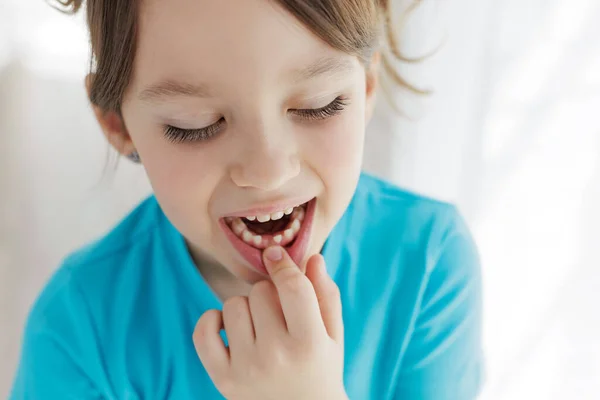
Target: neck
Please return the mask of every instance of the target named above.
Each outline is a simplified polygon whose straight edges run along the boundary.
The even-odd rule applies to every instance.
[[[250,284],[234,276],[229,270],[219,263],[202,255],[188,246],[190,253],[199,272],[213,291],[218,296],[221,301],[224,301],[231,297],[238,296],[248,296],[252,287]]]

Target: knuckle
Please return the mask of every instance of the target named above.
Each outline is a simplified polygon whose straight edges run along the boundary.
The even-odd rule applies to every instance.
[[[262,348],[259,354],[255,357],[252,360],[247,367],[246,372],[251,381],[256,381],[263,380],[273,375],[274,372],[289,368],[291,361],[290,357],[293,355],[289,348],[281,344],[275,343],[271,343],[268,347]]]
[[[196,326],[194,330],[195,336],[200,339],[205,337],[211,330],[211,326],[217,324],[221,317],[221,311],[214,309],[212,309],[207,311],[203,314],[201,316],[197,321]]]
[[[277,370],[288,367],[289,357],[289,349],[284,346],[278,345],[273,345],[268,348],[266,352],[266,360],[267,364],[271,366]]]
[[[266,368],[265,363],[260,361],[252,362],[248,367],[246,371],[247,376],[249,381],[253,382],[257,382],[261,381],[264,375],[266,375]]]
[[[214,310],[211,309],[203,313],[198,320],[196,324],[196,330],[201,330],[203,329],[214,320]]]
[[[248,308],[247,299],[242,296],[233,296],[225,301],[223,305],[223,314],[226,315],[234,315],[232,316],[243,314],[241,313],[247,312]]]
[[[235,386],[233,381],[229,375],[225,373],[217,373],[210,377],[216,387],[228,398],[234,391]]]
[[[220,319],[221,313],[219,310],[215,309],[211,309],[207,311],[206,311],[201,318],[203,317],[208,321],[213,322],[219,319]]]
[[[264,280],[254,284],[250,292],[250,297],[260,297],[271,294],[271,292],[275,289],[273,285],[270,281]]]
[[[258,382],[262,381],[271,374],[272,369],[276,366],[270,363],[270,358],[267,352],[264,352],[258,356],[252,358],[252,361],[244,367],[242,374],[246,376],[247,380],[250,382]]]
[[[333,282],[332,282],[324,288],[324,295],[328,300],[337,301],[341,298],[341,295],[339,287]]]
[[[296,343],[289,345],[287,351],[293,359],[296,365],[303,365],[310,362],[315,359],[315,350],[318,346],[309,339],[300,343]]]

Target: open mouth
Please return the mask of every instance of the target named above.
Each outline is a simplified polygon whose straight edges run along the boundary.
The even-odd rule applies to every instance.
[[[267,272],[262,260],[262,251],[272,245],[279,245],[284,247],[293,260],[299,265],[303,258],[309,243],[316,202],[316,197],[308,202],[295,207],[268,215],[241,217],[228,217],[220,219],[220,224],[229,240],[239,253],[255,268],[260,272],[266,274]]]

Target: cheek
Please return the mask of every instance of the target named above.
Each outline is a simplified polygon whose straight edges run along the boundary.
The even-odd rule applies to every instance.
[[[182,145],[173,145],[161,138],[159,132],[151,138],[145,132],[143,136],[138,138],[135,143],[140,153],[145,169],[155,191],[158,194],[164,193],[168,195],[175,195],[185,190],[186,187],[190,180],[192,175],[197,175],[193,172],[196,168],[188,164]]]
[[[362,163],[365,129],[364,106],[362,103],[355,105],[336,117],[327,124],[314,130],[310,136],[311,140],[306,157],[310,164],[325,181],[328,186],[332,185],[337,181],[343,180],[348,181],[359,173]]]
[[[219,180],[220,167],[217,160],[213,159],[215,152],[210,145],[173,144],[164,139],[159,127],[133,123],[129,127],[132,139],[141,156],[145,169],[154,192],[164,210],[176,223],[183,221],[191,215],[196,215],[196,220],[208,218],[208,213],[210,197]]]
[[[321,128],[314,131],[309,135],[311,143],[304,147],[304,157],[307,164],[324,184],[326,193],[322,207],[324,222],[324,227],[331,229],[336,221],[340,218],[351,199],[360,175],[362,164],[365,129],[364,107],[357,106],[353,109],[348,109],[329,123]]]

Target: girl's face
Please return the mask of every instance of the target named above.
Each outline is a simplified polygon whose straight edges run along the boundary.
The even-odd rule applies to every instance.
[[[263,0],[147,0],[142,2],[138,41],[133,77],[123,100],[122,114],[128,140],[140,155],[159,203],[170,220],[185,237],[195,258],[203,262],[223,265],[237,277],[251,283],[265,278],[260,259],[261,249],[273,243],[286,244],[298,264],[303,268],[309,256],[320,251],[328,235],[351,200],[361,169],[366,116],[374,85],[357,58],[333,49],[314,35],[274,2]],[[257,227],[258,218],[253,222],[235,217],[268,216],[279,220]],[[286,217],[285,211],[308,202],[303,208]]]

